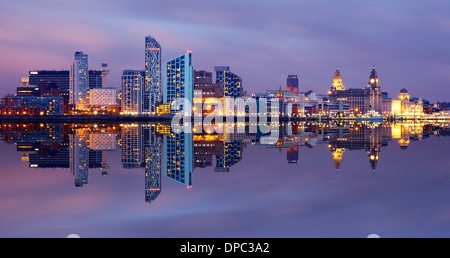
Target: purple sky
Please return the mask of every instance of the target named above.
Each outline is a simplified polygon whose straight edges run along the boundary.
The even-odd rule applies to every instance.
[[[200,0],[189,1],[183,0],[152,1],[144,0],[124,1],[46,0],[39,1],[23,0],[19,1],[1,1],[0,9],[0,95],[15,91],[21,77],[26,76],[29,70],[40,69],[68,69],[75,51],[83,51],[89,55],[90,69],[99,69],[102,62],[108,62],[112,71],[108,81],[110,86],[119,88],[122,69],[144,69],[144,36],[152,34],[163,46],[163,62],[189,49],[194,51],[194,69],[213,70],[214,65],[229,65],[233,71],[243,77],[245,89],[249,92],[277,88],[285,83],[288,74],[299,74],[301,90],[313,90],[320,93],[326,93],[330,87],[335,68],[339,64],[346,87],[361,88],[367,84],[372,65],[376,65],[383,90],[395,96],[405,85],[412,95],[434,101],[450,100],[450,15],[450,2],[443,0],[426,1],[388,0],[371,1],[351,0],[336,1],[316,0],[301,1],[293,0],[270,1],[266,0],[234,0],[222,1]]]

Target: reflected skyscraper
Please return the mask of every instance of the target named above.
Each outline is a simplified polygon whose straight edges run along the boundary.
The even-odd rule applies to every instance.
[[[193,135],[181,133],[182,134],[175,134],[171,133],[173,134],[163,136],[162,166],[162,170],[165,175],[169,178],[188,187],[192,186],[193,158]]]
[[[149,203],[153,202],[159,195],[161,192],[161,140],[157,133],[156,126],[150,126],[143,129],[148,131],[148,146],[145,147],[145,181],[146,189],[145,187],[146,202]]]
[[[81,187],[88,183],[89,156],[89,149],[86,132],[82,129],[80,129],[69,135],[69,163],[71,174],[75,179],[75,187]]]
[[[121,145],[122,163],[124,168],[129,169],[135,168],[139,168],[143,167],[144,163],[143,129],[141,125],[136,125],[124,125],[121,129]]]

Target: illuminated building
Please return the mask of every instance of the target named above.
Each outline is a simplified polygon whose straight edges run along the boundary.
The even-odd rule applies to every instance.
[[[75,60],[73,64],[71,64],[70,73],[70,82],[69,103],[74,108],[79,110],[83,110],[87,107],[88,103],[89,79],[88,60],[88,56],[82,52],[75,52]]]
[[[106,109],[109,108],[118,108],[116,101],[117,101],[116,89],[114,88],[99,88],[95,89],[91,89],[89,93],[90,99],[89,97],[89,102],[90,108]]]
[[[192,53],[193,52],[189,51],[181,55],[166,62],[164,68],[165,66],[165,78],[163,92],[163,104],[171,104],[174,100],[179,99],[186,99],[191,105],[193,102],[194,89],[193,80],[193,76],[194,70],[192,64]],[[179,109],[183,109],[185,108],[181,105]]]
[[[228,97],[237,98],[243,97],[243,93],[244,93],[242,84],[242,80],[239,76],[235,74],[230,71],[230,67],[226,66],[216,66],[214,69],[216,73],[216,83],[222,83],[223,88],[224,92],[224,96]]]
[[[8,96],[4,98],[4,103],[0,106],[1,114],[18,115],[63,115],[64,113],[63,99],[61,97],[45,96]]]
[[[63,97],[64,103],[64,109],[69,110],[70,75],[70,71],[66,70],[57,71],[55,70],[36,70],[31,72],[30,70],[28,80],[29,78],[29,85],[41,85],[42,83],[51,84],[56,84],[60,92],[60,96]]]
[[[122,93],[121,106],[121,112],[124,114],[138,115],[142,114],[143,102],[143,89],[145,81],[145,72],[138,70],[123,70],[121,93]]]
[[[298,95],[299,93],[299,80],[297,75],[288,75],[287,82],[287,91],[294,93]]]
[[[349,105],[351,110],[357,115],[365,114],[370,111],[374,111],[380,114],[384,113],[383,112],[383,97],[380,85],[379,78],[376,70],[374,66],[369,77],[369,82],[367,86],[363,89],[345,89],[342,83],[342,78],[338,69],[335,74],[335,78],[333,81],[333,85],[329,93],[329,101],[337,103],[341,102]]]
[[[203,101],[208,98],[212,98],[223,99],[224,95],[224,91],[222,86],[222,82],[219,82],[213,83],[212,72],[202,71],[194,71],[194,90],[197,91],[202,91],[202,95]]]
[[[423,102],[421,98],[416,102],[411,100],[410,96],[407,90],[408,89],[402,88],[398,96],[398,98],[401,102],[401,114],[407,116],[415,116],[413,117],[419,116],[423,116],[424,114],[424,106]]]
[[[333,90],[341,91],[346,90],[345,85],[344,87],[343,82],[339,67],[336,70],[335,74],[333,78],[332,89]]]
[[[143,113],[156,113],[157,105],[161,100],[161,84],[162,80],[161,69],[161,47],[154,37],[150,36],[145,36],[145,84],[143,106]]]

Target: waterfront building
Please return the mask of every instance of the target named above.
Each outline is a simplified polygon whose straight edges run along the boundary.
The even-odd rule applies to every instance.
[[[227,97],[238,98],[243,97],[244,93],[241,77],[234,73],[230,71],[230,67],[226,66],[216,66],[214,69],[216,73],[216,83],[222,83],[224,92],[224,96]]]
[[[122,76],[121,99],[121,113],[126,114],[137,115],[142,114],[143,102],[143,93],[145,81],[145,72],[140,70],[124,70]]]
[[[150,36],[146,36],[145,39],[145,86],[143,98],[143,112],[148,113],[155,114],[157,110],[157,106],[161,101],[161,92],[162,76],[161,72],[162,68],[161,63],[161,47],[154,37]]]
[[[377,72],[374,66],[369,77],[369,83],[365,88],[361,89],[352,89],[354,88],[346,89],[342,82],[342,77],[339,68],[336,70],[332,86],[329,92],[329,101],[337,103],[341,102],[349,105],[352,111],[356,115],[363,115],[368,113],[372,111],[377,112],[382,115],[383,111],[383,96],[381,90],[379,79]]]
[[[163,92],[163,100],[164,104],[171,104],[174,100],[179,99],[184,99],[192,104],[194,96],[194,82],[193,78],[194,74],[194,70],[192,64],[192,53],[193,52],[189,51],[166,62],[164,66],[165,68],[165,76]],[[179,110],[171,110],[174,111],[178,111],[184,109],[184,107],[180,106]]]
[[[82,110],[86,109],[89,102],[88,100],[89,82],[88,57],[88,55],[81,52],[75,52],[75,60],[73,64],[71,64],[70,71],[70,82],[69,103],[73,108],[78,110]]]
[[[89,102],[91,110],[92,111],[96,110],[99,111],[107,111],[105,110],[114,111],[119,111],[119,108],[117,104],[117,100],[116,89],[114,88],[97,88],[95,89],[91,89],[89,93],[90,97],[89,98]]]

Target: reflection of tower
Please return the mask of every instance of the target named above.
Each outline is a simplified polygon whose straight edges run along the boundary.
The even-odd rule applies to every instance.
[[[75,179],[75,187],[82,187],[83,185],[88,183],[88,177],[89,155],[89,148],[87,142],[85,138],[85,132],[82,130],[78,130],[73,134],[69,134],[69,153],[70,167],[71,173]]]
[[[106,77],[110,72],[110,68],[109,70],[108,65],[107,63],[103,63],[102,66],[101,70],[100,70],[102,74],[102,78],[103,88],[107,88]]]
[[[333,162],[334,162],[336,170],[339,172],[340,167],[342,162],[343,156],[346,150],[345,148],[334,148],[336,149],[332,149]]]
[[[155,135],[156,141],[153,142],[150,147],[145,148],[145,174],[146,190],[145,195],[146,195],[145,199],[147,203],[153,202],[159,195],[161,191],[161,157],[160,140],[156,136],[155,132],[153,132],[152,135]]]
[[[229,172],[231,167],[241,161],[242,157],[243,145],[242,141],[240,141],[236,140],[232,142],[224,143],[224,147],[222,155],[216,157],[216,163],[215,172]]]
[[[173,134],[163,136],[162,166],[162,170],[167,177],[190,188],[192,185],[193,159],[193,135],[181,133],[182,134],[175,134],[171,133]]]
[[[107,164],[106,157],[106,151],[103,151],[102,164],[101,168],[102,174],[103,176],[107,176],[108,174],[109,168],[111,167]]]
[[[297,144],[292,147],[288,148],[286,152],[287,152],[287,159],[289,164],[296,164],[298,163],[299,155],[299,148],[298,144]]]
[[[374,149],[370,152],[369,153],[370,162],[372,169],[373,172],[375,172],[378,162],[379,158],[379,151],[378,151]]]
[[[121,151],[123,167],[129,169],[134,168],[138,168],[142,167],[143,163],[144,152],[143,147],[143,140],[142,125],[129,124],[125,125],[121,128]]]

